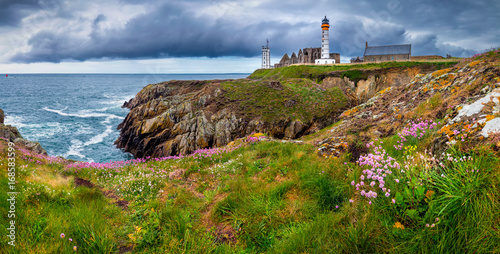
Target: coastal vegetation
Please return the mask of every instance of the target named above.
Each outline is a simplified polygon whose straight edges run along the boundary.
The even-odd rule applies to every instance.
[[[454,66],[459,61],[455,60],[450,60],[448,61],[439,61],[425,62],[411,61],[389,62],[354,64],[324,66],[320,65],[293,65],[286,68],[262,69],[257,70],[248,77],[251,79],[274,79],[278,80],[292,78],[308,78],[314,80],[318,78],[325,77],[327,73],[336,74],[339,76],[345,76],[349,77],[358,72],[353,72],[350,70],[371,70],[397,68],[411,68],[434,69],[442,69]]]
[[[314,253],[496,253],[500,248],[500,136],[492,131],[483,135],[485,129],[493,130],[499,117],[500,58],[500,50],[494,49],[461,62],[439,66],[442,70],[416,76],[411,82],[400,86],[379,89],[371,99],[340,112],[335,122],[318,132],[304,136],[299,140],[283,140],[258,132],[236,138],[225,146],[197,149],[193,153],[140,158],[121,162],[95,163],[71,161],[32,152],[19,145],[15,147],[16,159],[16,247],[9,246],[6,236],[0,242],[1,253]],[[302,74],[279,80],[282,90],[266,81],[269,89],[294,92],[303,99],[324,106],[321,101],[339,93],[339,88],[324,88],[324,94],[310,95],[307,89],[319,85],[315,80],[321,75],[320,71],[311,76]],[[264,82],[275,70],[258,70],[248,80],[223,82],[219,85],[226,91],[228,101],[242,101],[245,95],[235,87],[248,91],[247,96],[264,92],[251,82]],[[9,224],[8,177],[5,172],[0,177],[0,216],[3,225]],[[0,139],[0,168],[8,166],[9,140]],[[280,107],[278,97],[262,99],[278,110],[288,110]],[[316,68],[304,66],[291,66],[279,71],[297,73],[297,68]],[[296,116],[307,118],[310,112],[304,107]],[[238,108],[257,107],[249,102],[239,102]],[[252,110],[251,115],[265,114],[266,110],[260,108]],[[345,75],[362,75],[363,70]],[[328,105],[339,111],[338,105]]]

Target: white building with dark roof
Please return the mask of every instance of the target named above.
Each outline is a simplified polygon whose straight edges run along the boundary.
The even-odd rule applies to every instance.
[[[411,60],[411,44],[396,45],[378,46],[368,46],[368,42],[366,42],[365,50],[363,60],[365,62],[375,62],[398,61],[407,61]]]

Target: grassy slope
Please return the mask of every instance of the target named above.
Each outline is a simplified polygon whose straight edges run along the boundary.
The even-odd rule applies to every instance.
[[[295,65],[283,68],[267,69],[261,69],[257,70],[248,77],[251,79],[270,79],[279,80],[291,78],[308,78],[312,80],[331,72],[338,72],[345,73],[351,70],[360,70],[379,69],[394,68],[423,67],[436,66],[437,69],[449,68],[457,63],[457,61],[435,62],[391,62],[373,63],[361,64],[339,65],[328,66],[306,65]]]
[[[265,121],[272,122],[291,118],[291,120],[300,120],[305,123],[315,118],[317,119],[329,116],[335,113],[340,113],[341,109],[345,109],[347,105],[347,99],[340,89],[336,88],[330,89],[325,91],[317,87],[315,83],[310,80],[301,78],[291,78],[282,81],[276,89],[272,88],[269,81],[257,80],[237,80],[223,83],[221,87],[226,91],[225,98],[238,108],[235,112],[240,112],[250,118],[258,117]]]
[[[445,159],[445,167],[436,166],[424,151],[437,134],[431,131],[422,139],[409,139],[402,151],[392,148],[399,136],[395,135],[381,140],[383,149],[401,164],[405,171],[395,170],[387,179],[386,187],[392,190],[389,199],[382,194],[370,204],[350,183],[358,180],[365,167],[349,162],[346,154],[336,160],[316,156],[316,148],[311,145],[267,141],[253,142],[249,139],[239,140],[227,148],[204,151],[204,155],[159,161],[133,162],[125,166],[112,168],[109,164],[87,164],[71,169],[56,159],[22,154],[20,148],[16,159],[19,191],[16,224],[18,226],[16,248],[10,248],[4,236],[0,242],[0,253],[70,253],[74,244],[81,253],[114,253],[129,248],[138,253],[421,253],[494,252],[500,249],[499,185],[500,167],[496,145],[480,145],[467,152],[460,152],[460,141],[450,153],[451,161]],[[0,178],[0,216],[3,225],[7,225],[8,205],[6,201],[7,175],[3,169]],[[128,209],[123,210],[102,194],[103,190],[114,190],[115,195],[130,202]],[[75,187],[73,177],[88,179],[102,188]],[[0,139],[0,167],[7,168],[6,143]],[[171,172],[179,173],[179,177],[168,177]],[[61,233],[67,234],[64,239],[59,238]]]
[[[439,69],[451,67],[457,63],[455,60],[445,62],[391,62],[363,64],[325,66],[301,65],[272,69],[260,69],[251,74],[249,78],[222,83],[222,89],[226,91],[223,104],[229,104],[235,107],[235,111],[250,119],[257,118],[269,122],[274,122],[288,119],[307,122],[314,118],[318,119],[333,115],[348,106],[347,98],[337,87],[324,91],[318,85],[325,76],[337,71],[335,75],[342,78],[345,76],[356,82],[368,76],[362,70],[396,68],[410,68],[414,67]],[[291,100],[294,103],[288,104]]]

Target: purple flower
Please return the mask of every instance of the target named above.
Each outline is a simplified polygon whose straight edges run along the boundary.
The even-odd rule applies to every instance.
[[[435,224],[432,224],[431,227],[435,227]]]
[[[353,187],[355,185],[355,181],[352,181],[351,184]]]
[[[69,241],[72,241],[72,238],[69,238]]]
[[[396,182],[399,183],[399,179],[395,179]]]
[[[396,204],[394,203],[396,202],[395,199],[392,199],[392,203]]]
[[[338,209],[339,207],[337,204],[335,208]]]
[[[439,218],[436,218],[435,221],[438,222],[439,220]]]
[[[373,202],[369,201],[369,205],[373,204],[371,203]]]
[[[348,201],[351,203],[355,202],[351,199]]]
[[[63,234],[62,232],[60,235],[60,238],[64,238],[65,236],[64,232]]]
[[[386,197],[389,197],[390,195],[389,191],[388,193],[387,191],[385,194]]]
[[[429,227],[429,224],[426,224],[426,227]]]

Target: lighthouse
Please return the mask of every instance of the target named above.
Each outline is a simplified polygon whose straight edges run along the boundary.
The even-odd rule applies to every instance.
[[[266,46],[262,46],[262,67],[263,69],[267,69],[271,68],[270,59],[270,55],[269,40],[265,40],[267,41],[267,45]]]
[[[316,59],[315,62],[317,65],[326,64],[333,64],[335,63],[335,59],[331,59],[330,57],[329,46],[329,21],[326,16],[325,17],[322,21],[321,27],[322,29],[322,34],[321,55],[321,59]]]

